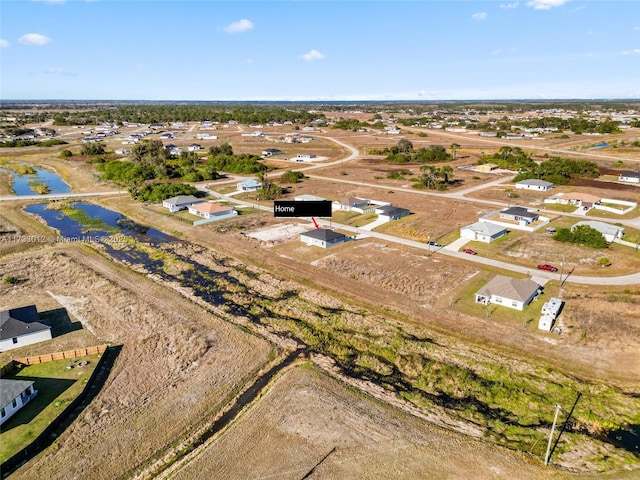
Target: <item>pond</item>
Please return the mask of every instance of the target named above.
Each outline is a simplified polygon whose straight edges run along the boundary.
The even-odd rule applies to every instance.
[[[10,169],[1,169],[10,175],[12,182],[12,189],[16,195],[36,195],[43,192],[38,191],[37,186],[46,186],[48,191],[46,193],[58,194],[71,192],[71,188],[68,184],[64,182],[58,174],[50,170],[39,167],[32,167],[36,174],[25,174],[14,171]]]
[[[589,150],[594,149],[601,149],[606,148],[610,146],[610,144],[606,142],[602,142],[602,143],[596,145],[588,148]]]

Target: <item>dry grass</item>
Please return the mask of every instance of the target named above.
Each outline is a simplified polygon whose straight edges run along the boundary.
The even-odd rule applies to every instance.
[[[570,478],[556,471],[545,469],[525,457],[435,426],[367,396],[312,368],[301,366],[285,372],[257,404],[219,437],[196,452],[187,461],[175,466],[171,479],[254,478],[301,479],[320,462],[311,478],[368,478],[385,479],[408,478],[438,478],[513,479],[515,474],[520,479]]]
[[[0,295],[18,305],[31,303],[48,291],[61,296],[90,326],[97,336],[91,344],[106,342],[124,345],[102,391],[69,429],[62,434],[53,447],[55,455],[42,454],[15,473],[14,478],[116,478],[130,473],[163,452],[198,426],[203,419],[214,414],[228,401],[228,396],[251,378],[253,372],[267,360],[271,348],[264,342],[226,323],[177,295],[90,252],[73,246],[58,252],[50,252],[2,260],[0,267],[4,272],[27,278],[18,287],[0,285]],[[29,349],[30,353],[50,351],[77,342],[62,337],[55,346],[44,343]],[[38,307],[48,308],[46,303]]]

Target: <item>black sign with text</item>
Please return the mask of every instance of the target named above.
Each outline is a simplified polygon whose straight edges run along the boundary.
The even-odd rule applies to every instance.
[[[331,202],[326,200],[322,200],[318,201],[274,201],[274,217],[331,217],[332,213]]]

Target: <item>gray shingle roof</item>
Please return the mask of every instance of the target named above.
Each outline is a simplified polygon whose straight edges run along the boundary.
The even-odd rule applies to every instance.
[[[524,302],[530,298],[541,286],[531,279],[520,279],[498,275],[488,283],[477,292],[477,295],[488,297],[495,295],[504,298]]]
[[[342,234],[329,229],[315,229],[301,234],[301,235],[318,240],[325,241],[330,243],[338,240],[342,240],[346,239],[346,236]]]
[[[39,316],[35,306],[31,305],[14,309],[0,311],[0,339],[7,339],[52,328],[40,322]]]
[[[22,380],[0,379],[0,407],[4,407],[17,397],[30,386],[34,384],[34,381]]]
[[[190,195],[179,195],[181,196],[170,197],[172,198],[165,199],[163,203],[174,206],[182,205],[184,204],[198,202],[203,201],[194,196]]]

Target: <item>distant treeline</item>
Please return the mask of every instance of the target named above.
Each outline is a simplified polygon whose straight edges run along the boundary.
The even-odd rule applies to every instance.
[[[96,125],[101,122],[156,124],[158,123],[206,121],[225,123],[231,120],[244,124],[262,124],[270,122],[283,122],[288,121],[296,123],[305,124],[325,118],[323,113],[312,113],[303,109],[296,110],[279,107],[270,107],[251,105],[241,105],[230,107],[226,107],[203,105],[142,105],[128,105],[92,110],[67,110],[53,113],[52,117],[56,126],[71,125]]]

